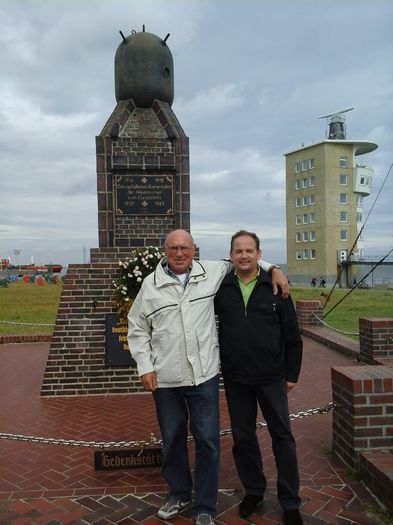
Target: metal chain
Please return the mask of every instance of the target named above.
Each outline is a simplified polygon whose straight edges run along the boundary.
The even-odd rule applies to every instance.
[[[49,444],[93,448],[108,448],[112,447],[144,449],[147,446],[162,445],[162,440],[156,439],[153,433],[150,434],[150,439],[145,441],[144,440],[128,441],[89,441],[55,438],[48,438],[33,436],[22,435],[6,433],[0,433],[0,439],[5,439],[17,441],[25,441],[33,443]]]
[[[150,433],[150,438],[147,440],[121,441],[89,441],[66,439],[60,439],[21,435],[0,432],[0,439],[3,439],[36,443],[58,445],[66,445],[79,447],[98,448],[109,448],[113,447],[126,448],[134,448],[142,450],[146,447],[158,446],[162,446],[162,440],[155,437],[154,433]],[[290,414],[290,420],[301,419],[308,416],[327,413],[337,407],[332,401],[322,408],[312,408],[305,411],[301,411],[296,414]],[[220,430],[220,436],[226,436],[232,433],[232,428]],[[257,430],[267,425],[266,422],[261,421],[256,424]],[[188,435],[188,441],[192,441],[193,437]]]
[[[319,317],[314,313],[313,312],[313,316],[320,322],[325,326],[330,329],[339,333],[343,333],[342,334],[351,336],[351,335],[355,336],[359,336],[359,332],[348,332],[334,327],[325,322],[324,320]]]

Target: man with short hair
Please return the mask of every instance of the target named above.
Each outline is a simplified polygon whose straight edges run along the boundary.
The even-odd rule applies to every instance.
[[[214,297],[223,279],[232,266],[228,261],[215,262],[194,260],[195,246],[191,235],[184,230],[174,230],[167,236],[165,244],[165,255],[153,273],[146,277],[129,313],[128,318],[129,325],[128,340],[130,351],[137,364],[139,376],[145,389],[153,393],[163,444],[163,474],[169,486],[169,500],[158,510],[158,516],[165,520],[172,518],[190,503],[193,484],[189,463],[187,444],[187,433],[188,419],[195,442],[194,512],[197,525],[212,525],[216,510],[220,445],[219,440],[219,354],[217,333],[214,314]],[[280,270],[273,268],[274,277],[284,293],[288,294],[287,280]],[[261,263],[267,271],[270,267],[269,263]]]
[[[302,341],[294,307],[291,298],[284,299],[274,292],[270,275],[257,265],[261,255],[259,239],[255,233],[242,230],[232,236],[230,254],[234,269],[223,280],[215,300],[216,311],[219,321],[219,342],[221,358],[221,366],[233,436],[233,453],[238,473],[246,493],[239,506],[239,515],[244,518],[249,517],[263,501],[266,483],[256,431],[257,408],[259,404],[270,434],[278,473],[277,484],[278,499],[283,509],[285,525],[299,525],[303,523],[300,513],[299,480],[295,443],[290,426],[287,394],[299,379],[302,355]]]

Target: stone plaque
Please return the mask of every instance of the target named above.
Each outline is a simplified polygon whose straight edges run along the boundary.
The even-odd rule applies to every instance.
[[[128,175],[124,176],[115,176],[115,207],[117,215],[173,215],[173,175]]]
[[[127,450],[107,451],[96,451],[94,456],[95,470],[117,470],[143,468],[157,468],[161,467],[163,460],[161,448],[146,448],[142,450],[143,451],[134,449]]]
[[[129,350],[127,338],[128,326],[127,319],[121,318],[116,314],[106,314],[105,319],[105,362],[106,366],[136,366],[135,362],[132,358]]]

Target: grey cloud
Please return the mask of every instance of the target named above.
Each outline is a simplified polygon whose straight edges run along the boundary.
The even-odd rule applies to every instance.
[[[191,225],[203,257],[227,256],[229,236],[242,226],[260,233],[265,256],[276,262],[285,261],[285,152],[304,143],[323,140],[327,123],[317,116],[350,106],[357,108],[347,115],[348,138],[375,140],[380,149],[359,159],[372,165],[375,171],[373,193],[364,203],[368,211],[392,161],[393,83],[390,65],[393,48],[391,28],[393,5],[390,1],[356,2],[351,0],[333,1],[215,1],[113,0],[46,1],[42,0],[1,0],[0,11],[1,34],[0,77],[0,186],[2,211],[0,256],[7,256],[20,243],[23,257],[64,262],[81,262],[85,247],[97,246],[97,210],[94,139],[115,107],[113,68],[114,53],[121,40],[118,31],[146,30],[163,36],[170,32],[169,44],[175,61],[175,112],[191,141]],[[383,252],[392,236],[391,208],[392,184],[389,180],[365,229],[366,249]]]

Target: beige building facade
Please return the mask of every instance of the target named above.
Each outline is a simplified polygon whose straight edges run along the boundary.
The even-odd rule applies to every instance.
[[[373,174],[373,168],[358,161],[358,157],[371,152],[378,147],[376,143],[368,141],[336,140],[327,139],[321,142],[306,146],[286,153],[286,211],[288,276],[293,284],[304,285],[310,284],[312,277],[316,277],[318,284],[322,276],[329,285],[335,282],[342,262],[346,260],[352,250],[351,258],[361,258],[363,254],[363,246],[361,237],[357,238],[365,219],[364,214],[363,199],[371,193]],[[352,284],[341,281],[342,287]],[[341,279],[348,280],[344,272]]]

